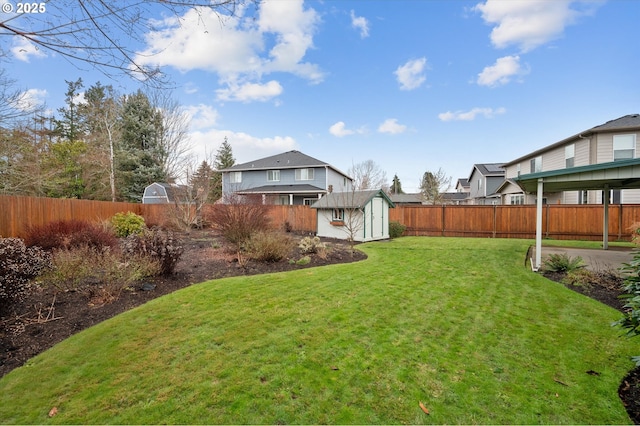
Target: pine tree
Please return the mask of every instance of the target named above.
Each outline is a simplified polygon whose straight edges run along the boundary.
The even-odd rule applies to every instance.
[[[393,194],[404,194],[399,177],[395,174],[392,181],[390,188],[390,192]]]
[[[212,178],[211,199],[216,201],[222,197],[222,173],[218,171],[231,167],[235,164],[235,158],[233,157],[232,148],[228,141],[227,137],[225,137],[223,142],[217,151],[214,163],[215,171]]]
[[[162,114],[154,109],[145,94],[140,90],[134,94],[124,97],[121,115],[121,137],[118,151],[116,157],[116,178],[120,196],[123,200],[140,203],[145,187],[154,182],[165,182],[167,178],[163,167],[165,155],[159,141],[162,130]]]
[[[202,198],[205,202],[210,203],[216,202],[217,198],[214,198],[213,189],[214,174],[216,173],[206,161],[203,161],[191,177],[189,181],[189,185],[192,191],[196,194],[203,194]]]

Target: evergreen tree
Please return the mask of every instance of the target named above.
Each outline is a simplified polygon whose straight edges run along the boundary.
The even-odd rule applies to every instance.
[[[427,204],[442,204],[444,200],[444,195],[442,194],[449,189],[451,184],[451,177],[447,177],[445,172],[440,168],[435,174],[429,171],[425,172],[422,178],[420,187],[423,198]]]
[[[215,172],[213,174],[211,190],[211,200],[216,201],[222,197],[222,173],[218,171],[231,167],[235,164],[235,158],[233,157],[232,148],[228,141],[227,137],[225,137],[223,142],[217,151],[214,163]]]
[[[189,185],[192,191],[202,200],[207,203],[214,203],[218,198],[214,198],[213,189],[214,177],[215,173],[211,166],[205,161],[203,161],[191,177],[189,181]]]
[[[392,181],[390,188],[390,193],[395,194],[404,194],[399,177],[395,174]]]
[[[140,90],[134,94],[124,97],[121,113],[121,136],[116,158],[116,179],[121,199],[128,201],[140,203],[145,187],[154,182],[163,182],[168,180],[163,167],[163,160],[166,156],[159,142],[162,129],[162,114],[153,108],[146,95]]]

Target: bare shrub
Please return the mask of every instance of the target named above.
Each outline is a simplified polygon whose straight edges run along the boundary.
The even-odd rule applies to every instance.
[[[127,260],[134,256],[146,256],[158,262],[160,266],[160,273],[163,275],[169,275],[173,273],[178,262],[184,251],[184,248],[181,241],[175,237],[174,233],[170,231],[157,228],[153,228],[137,235],[131,235],[124,239],[121,248]]]
[[[2,308],[1,302],[11,300],[18,300],[24,296],[29,290],[29,281],[35,278],[43,271],[51,266],[50,255],[37,247],[26,247],[23,240],[16,238],[0,238],[0,308]]]
[[[117,240],[114,234],[108,230],[102,225],[78,220],[67,220],[50,222],[44,225],[30,227],[27,231],[25,238],[25,242],[26,246],[31,247],[36,246],[48,251],[55,249],[65,249],[88,246],[99,249],[106,247],[112,248],[117,247]]]
[[[287,234],[277,231],[259,231],[252,235],[247,245],[247,250],[251,257],[256,260],[266,262],[277,262],[289,255],[294,246],[294,242]]]
[[[252,235],[260,231],[265,231],[269,229],[270,225],[270,219],[268,215],[267,206],[261,204],[257,198],[253,197],[244,197],[235,195],[226,198],[226,204],[218,204],[211,206],[207,213],[206,218],[212,228],[221,233],[224,238],[229,242],[239,247],[250,239]]]

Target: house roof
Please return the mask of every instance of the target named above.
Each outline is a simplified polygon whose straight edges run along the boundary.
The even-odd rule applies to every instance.
[[[272,170],[296,168],[317,167],[329,167],[341,174],[351,179],[348,175],[327,163],[309,156],[296,150],[286,152],[240,164],[224,169],[220,170],[222,172],[259,170]]]
[[[501,194],[510,185],[514,185],[515,187],[519,187],[519,185],[513,179],[509,178],[503,181],[500,186],[496,189],[495,193],[497,194]]]
[[[599,190],[607,188],[612,189],[629,189],[640,188],[640,158],[588,165],[569,168],[535,173],[522,175],[513,179],[521,188],[527,192],[533,193],[537,191],[538,180],[542,179],[545,192],[554,192],[574,190]]]
[[[527,154],[509,162],[504,164],[505,167],[509,166],[524,160],[538,155],[542,153],[563,145],[573,140],[588,137],[596,133],[605,132],[636,131],[640,130],[640,114],[630,114],[607,122],[601,125],[596,126],[578,133],[574,135]]]
[[[470,184],[468,179],[466,178],[458,178],[456,187],[458,185],[464,188],[470,187]]]
[[[459,201],[466,200],[469,196],[469,194],[464,192],[446,192],[442,194],[442,196],[443,200],[452,201]]]
[[[368,190],[348,192],[336,192],[330,193],[323,197],[312,205],[311,208],[362,208],[372,199],[377,196],[381,196],[388,201],[390,207],[395,207],[395,205],[385,192],[380,189],[376,190]]]
[[[421,193],[410,193],[406,194],[390,194],[389,197],[393,203],[398,204],[422,204],[423,199]]]
[[[237,191],[238,194],[242,194],[269,193],[273,194],[280,193],[311,193],[315,194],[322,193],[326,193],[326,190],[312,185],[306,184],[301,184],[297,185],[291,184],[289,185],[266,185],[252,188],[244,190]]]
[[[476,170],[482,175],[486,177],[501,176],[505,176],[505,170],[503,167],[503,163],[483,163],[479,164],[474,164],[468,180],[466,181],[470,181],[472,176]]]

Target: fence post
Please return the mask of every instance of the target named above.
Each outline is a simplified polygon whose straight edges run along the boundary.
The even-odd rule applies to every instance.
[[[497,205],[495,204],[493,204],[493,225],[492,238],[496,238],[496,230],[497,224],[496,226],[497,218]]]
[[[446,206],[443,202],[442,207],[442,211],[441,228],[442,230],[440,235],[444,237],[446,234],[446,229],[445,210],[445,206]]]

